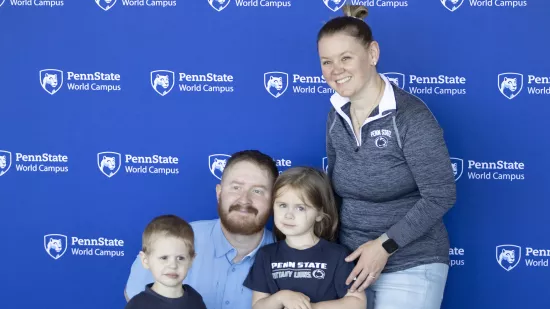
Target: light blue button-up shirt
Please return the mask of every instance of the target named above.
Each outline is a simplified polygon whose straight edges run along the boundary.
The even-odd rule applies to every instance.
[[[190,223],[194,231],[195,237],[195,248],[197,256],[183,283],[190,285],[200,293],[208,309],[251,309],[252,291],[242,285],[254,262],[256,253],[260,247],[275,242],[271,231],[265,229],[260,245],[236,264],[231,261],[237,256],[237,251],[228,241],[222,231],[219,219],[204,221],[197,221]],[[131,298],[144,290],[146,284],[154,282],[151,272],[142,267],[139,254],[132,265],[126,288],[127,296]]]

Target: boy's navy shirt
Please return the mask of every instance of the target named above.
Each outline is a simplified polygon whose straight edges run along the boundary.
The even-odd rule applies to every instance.
[[[206,305],[203,301],[202,296],[194,289],[190,286],[186,284],[183,285],[184,293],[182,297],[176,298],[168,298],[161,295],[152,290],[152,283],[146,285],[146,289],[130,299],[130,300],[124,309],[206,309]]]
[[[321,239],[312,247],[304,250],[300,250],[289,247],[285,240],[262,247],[258,252],[255,261],[243,285],[254,291],[273,294],[281,290],[289,290],[302,293],[309,297],[311,303],[339,299],[345,296],[351,286],[344,283],[355,266],[354,262],[346,262],[345,258],[351,253],[344,246]]]

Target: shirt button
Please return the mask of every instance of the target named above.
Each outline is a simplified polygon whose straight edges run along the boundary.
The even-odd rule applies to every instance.
[[[229,301],[225,301],[225,303],[227,306],[230,302]]]

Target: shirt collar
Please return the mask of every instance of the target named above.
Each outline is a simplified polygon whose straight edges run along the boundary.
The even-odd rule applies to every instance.
[[[212,235],[213,240],[215,252],[215,257],[218,258],[231,254],[228,258],[231,262],[236,255],[237,251],[230,243],[225,236],[222,230],[221,225],[221,221],[219,218],[214,226],[211,236]],[[268,238],[270,233],[264,228],[262,238],[258,246],[246,256],[243,258],[243,262],[247,258],[254,258],[258,250],[263,246],[269,243]]]
[[[384,74],[379,73],[380,76],[385,83],[386,86],[379,105],[378,108],[378,113],[377,117],[381,117],[392,111],[396,109],[396,104],[395,97],[392,85]],[[340,96],[336,91],[331,97],[330,100],[334,108],[340,113],[342,113],[342,107],[350,102],[349,98]]]

